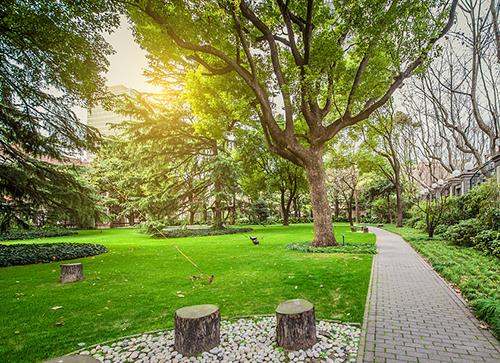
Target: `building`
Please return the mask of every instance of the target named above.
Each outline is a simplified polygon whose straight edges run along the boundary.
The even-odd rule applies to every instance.
[[[87,117],[87,124],[98,129],[103,136],[109,136],[116,135],[117,131],[112,129],[110,126],[120,123],[124,121],[129,121],[130,119],[125,116],[104,108],[100,104],[95,107],[88,110]],[[133,97],[137,96],[139,92],[131,88],[129,88],[123,85],[116,85],[108,88],[109,92],[115,95],[125,95]]]

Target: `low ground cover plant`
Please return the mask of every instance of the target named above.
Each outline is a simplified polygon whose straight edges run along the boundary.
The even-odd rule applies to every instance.
[[[287,249],[293,251],[313,253],[357,253],[376,254],[376,248],[375,243],[358,243],[348,242],[337,246],[317,247],[312,246],[311,241],[307,242],[299,242],[291,243],[286,246]]]
[[[45,263],[57,261],[69,260],[102,254],[108,251],[106,247],[100,244],[78,243],[48,243],[46,244],[14,244],[4,245],[0,244],[0,267]]]
[[[62,228],[52,227],[47,227],[45,228],[19,229],[10,229],[0,234],[0,240],[25,240],[39,238],[43,238],[63,236],[74,235],[78,232]]]
[[[248,233],[252,231],[252,228],[227,228],[222,230],[218,229],[209,228],[183,229],[180,228],[178,229],[163,231],[156,231],[153,235],[159,238],[169,238],[192,237],[211,236],[233,234],[244,233]]]

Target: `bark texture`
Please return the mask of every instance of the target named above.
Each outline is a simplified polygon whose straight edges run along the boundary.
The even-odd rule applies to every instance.
[[[306,166],[306,173],[308,182],[313,215],[314,229],[314,237],[313,246],[332,246],[337,245],[333,232],[332,216],[331,209],[329,204],[326,186],[326,177],[322,157],[322,153],[318,152],[311,158]]]
[[[83,269],[83,265],[80,263],[74,263],[72,264],[64,264],[60,265],[61,269],[60,277],[60,281],[61,283],[65,283],[79,281],[84,279]]]
[[[287,350],[305,350],[310,348],[317,342],[316,333],[315,315],[314,306],[309,302],[302,299],[295,299],[286,301],[280,304],[276,310],[277,323],[276,334],[277,344]]]
[[[186,356],[191,356],[198,353],[206,352],[220,344],[220,317],[219,308],[215,305],[196,305],[182,308],[177,310],[175,314],[175,350],[180,353]]]

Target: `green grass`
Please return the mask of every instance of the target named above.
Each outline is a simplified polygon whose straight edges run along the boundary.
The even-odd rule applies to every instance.
[[[252,234],[257,236],[262,244],[254,247],[246,234],[175,239],[161,239],[151,238],[134,229],[119,229],[100,231],[83,231],[75,236],[38,239],[31,242],[38,243],[70,241],[105,244],[110,253],[76,260],[84,263],[85,281],[62,285],[58,283],[59,263],[0,268],[0,362],[20,362],[37,361],[79,349],[78,343],[89,345],[122,336],[149,330],[171,328],[174,311],[180,307],[193,304],[214,303],[220,305],[222,317],[259,314],[272,314],[280,301],[293,298],[306,298],[315,304],[318,317],[361,323],[371,269],[372,254],[310,254],[285,250],[286,243],[312,240],[312,225],[294,225],[289,227],[278,226],[256,227]],[[347,225],[336,227],[337,236],[345,235],[350,242],[374,242],[375,236],[371,234],[351,233]],[[191,276],[200,273],[175,249],[176,245],[206,273],[215,275],[214,283],[208,284],[201,280],[192,280]],[[50,310],[55,306],[63,306],[62,310]]]
[[[489,324],[496,335],[500,338],[500,259],[483,253],[471,247],[463,247],[452,245],[438,238],[429,239],[425,233],[409,227],[398,228],[386,224],[385,229],[399,234],[406,240],[422,255],[427,259],[438,273],[460,290],[462,294],[470,303],[476,315]]]

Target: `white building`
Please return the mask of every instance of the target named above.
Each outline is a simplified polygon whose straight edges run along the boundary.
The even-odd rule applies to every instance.
[[[124,121],[130,121],[131,119],[126,116],[113,112],[113,111],[104,109],[101,105],[97,105],[97,106],[93,108],[88,110],[87,115],[87,124],[99,130],[103,136],[111,136],[116,134],[118,132],[110,127],[111,125],[120,123]],[[139,94],[139,92],[131,88],[129,88],[123,85],[116,85],[108,88],[108,91],[115,95],[125,95],[133,97]]]

